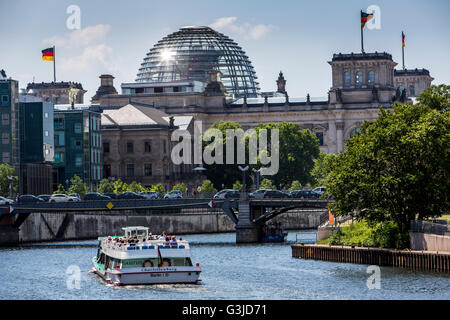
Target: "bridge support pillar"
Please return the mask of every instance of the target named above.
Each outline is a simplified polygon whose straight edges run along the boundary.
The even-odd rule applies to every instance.
[[[251,243],[260,242],[262,233],[262,226],[258,224],[252,222],[253,218],[253,215],[251,211],[250,206],[248,201],[244,200],[245,201],[239,201],[239,220],[236,226],[236,243]]]
[[[7,216],[9,217],[4,216],[0,221],[0,246],[5,245],[11,245],[18,244],[19,242],[19,228],[15,226],[14,225],[14,215]]]

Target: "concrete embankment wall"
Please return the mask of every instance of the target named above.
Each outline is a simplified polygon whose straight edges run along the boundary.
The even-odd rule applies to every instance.
[[[450,252],[450,236],[422,233],[414,232],[410,232],[410,242],[412,250],[420,250],[441,251],[445,251]]]
[[[42,213],[31,214],[20,227],[19,236],[19,242],[26,242],[53,241],[71,240],[94,239],[100,236],[123,234],[121,228],[127,225],[148,226],[155,235],[164,231],[169,234],[174,234],[178,235],[194,233],[208,233],[235,232],[235,224],[223,212],[211,213],[191,213],[169,214],[165,213],[157,214],[141,214],[126,212],[94,212],[53,214],[49,213]],[[273,219],[281,223],[285,229],[306,229],[317,228],[320,223],[320,212],[316,211],[304,212],[295,211],[285,213]]]

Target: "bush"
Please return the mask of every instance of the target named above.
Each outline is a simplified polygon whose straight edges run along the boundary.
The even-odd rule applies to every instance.
[[[301,184],[298,180],[294,180],[292,183],[290,188],[289,189],[290,193],[291,192],[295,190],[300,190],[302,189],[302,185]]]
[[[187,186],[183,183],[179,183],[175,185],[172,190],[178,190],[182,192],[182,194],[186,194],[187,192]]]
[[[215,193],[218,191],[216,190],[218,189],[214,188],[213,183],[209,180],[204,180],[201,186],[201,192],[204,193]]]
[[[348,226],[342,227],[340,231],[333,233],[328,240],[328,244],[337,245],[365,247],[373,247],[390,248],[403,249],[409,247],[409,234],[402,234],[397,224],[391,221],[387,222],[381,222],[371,226],[365,221],[354,223]]]
[[[276,188],[273,183],[270,179],[264,178],[261,182],[260,189],[271,189],[276,190]]]
[[[236,190],[241,191],[243,187],[242,183],[240,183],[237,179],[236,181],[233,185],[233,190]]]

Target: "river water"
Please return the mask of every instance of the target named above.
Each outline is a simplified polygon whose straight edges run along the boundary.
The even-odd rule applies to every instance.
[[[314,232],[289,232],[287,244],[235,244],[235,233],[196,235],[186,235],[182,237],[190,242],[193,263],[199,262],[202,269],[202,285],[166,285],[123,287],[107,285],[91,272],[91,259],[97,252],[96,240],[88,241],[31,244],[19,247],[0,249],[0,299],[165,299],[254,299],[259,300],[290,299],[450,299],[450,274],[427,273],[384,267],[380,268],[380,289],[369,289],[367,283],[370,276],[367,265],[345,264],[292,258],[290,244],[296,241],[296,237],[303,239],[315,237]],[[79,287],[75,287],[71,277],[76,269],[81,271]]]

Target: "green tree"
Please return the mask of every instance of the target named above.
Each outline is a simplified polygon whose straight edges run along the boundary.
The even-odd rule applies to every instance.
[[[141,185],[142,184],[135,181],[132,182],[132,183],[127,186],[127,191],[132,192],[138,193],[143,191],[146,189]]]
[[[237,130],[238,129],[242,129],[242,127],[239,123],[235,122],[227,121],[221,121],[213,124],[210,128],[219,130],[222,134],[223,138],[220,142],[223,144],[223,160],[224,164],[213,164],[209,165],[205,164],[206,169],[205,174],[207,179],[212,181],[215,187],[220,189],[222,185],[232,185],[234,181],[239,180],[242,174],[239,170],[237,162],[237,150],[236,146],[237,142],[237,139],[234,139],[234,164],[225,164],[227,155],[226,148],[227,143],[229,143],[229,139],[226,138],[226,130],[229,129]],[[208,136],[206,131],[202,138],[204,151],[208,148],[214,148],[219,141],[209,141],[207,138]]]
[[[260,188],[261,189],[271,189],[275,190],[277,189],[276,187],[270,179],[266,178],[265,178],[261,181]]]
[[[113,193],[114,191],[114,186],[113,182],[107,179],[102,179],[99,184],[97,191],[98,192],[103,194],[108,193]]]
[[[86,194],[89,190],[87,186],[83,181],[78,175],[74,175],[70,180],[70,186],[68,190],[68,194],[77,193],[81,195],[82,195]]]
[[[114,193],[120,194],[119,193],[127,192],[128,188],[128,187],[127,183],[123,182],[121,179],[117,179],[119,180],[114,181]]]
[[[292,183],[290,189],[289,187],[289,191],[291,191],[291,192],[295,190],[302,190],[302,185],[298,180],[294,180]]]
[[[292,181],[297,180],[304,185],[311,181],[311,170],[314,165],[314,160],[319,154],[319,139],[307,129],[302,130],[298,124],[287,122],[282,122],[278,124],[272,123],[260,124],[255,128],[259,136],[259,130],[266,129],[268,132],[268,144],[271,144],[271,130],[275,129],[279,129],[279,149],[271,147],[270,150],[279,150],[279,169],[278,173],[272,176],[271,179],[275,185],[287,188],[291,185]],[[251,166],[257,169],[261,166],[258,162],[258,165]],[[267,150],[270,156],[271,151]]]
[[[59,184],[57,188],[53,193],[54,194],[67,194],[67,192],[62,184]]]
[[[216,193],[217,191],[213,184],[210,180],[207,179],[203,181],[201,187],[201,192],[204,193]]]
[[[420,219],[440,215],[449,208],[450,182],[450,112],[441,112],[422,104],[405,104],[393,104],[393,111],[380,108],[379,115],[375,121],[363,124],[360,132],[347,141],[346,150],[337,156],[334,161],[326,182],[328,191],[336,201],[332,205],[335,214],[342,215],[356,211],[359,219],[365,218],[369,224],[393,220],[398,225],[401,234],[407,235],[409,224],[416,216]]]
[[[240,190],[238,191],[242,190],[243,186],[241,182],[238,180],[237,179],[233,185],[233,190]]]
[[[152,185],[150,190],[153,191],[158,192],[158,194],[163,195],[165,194],[165,190],[162,184],[160,183],[156,184],[158,185]]]
[[[312,170],[311,169],[312,184],[315,186],[323,186],[326,182],[326,180],[331,169],[332,164],[335,159],[336,155],[331,153],[332,154],[326,154],[322,152],[321,151],[319,155],[314,161],[314,166]]]
[[[184,194],[186,194],[187,190],[187,186],[183,183],[179,183],[175,185],[174,185],[172,190],[178,190],[182,192]]]
[[[437,86],[433,85],[428,88],[424,91],[422,93],[418,98],[419,103],[429,106],[430,108],[445,112],[450,110],[450,86],[442,84]]]
[[[10,192],[9,188],[10,184],[10,179],[9,181],[8,176],[13,177],[13,195],[17,194],[18,188],[17,178],[18,177],[14,176],[14,168],[6,163],[2,163],[1,165],[0,163],[0,195],[3,196],[9,196]]]

